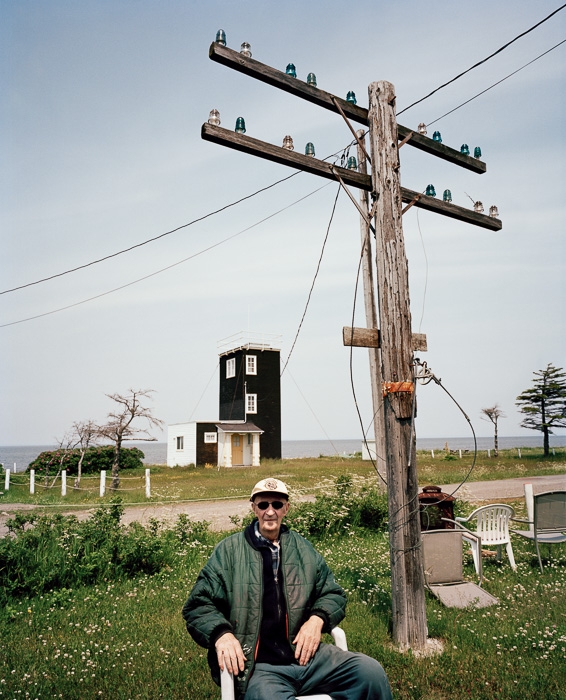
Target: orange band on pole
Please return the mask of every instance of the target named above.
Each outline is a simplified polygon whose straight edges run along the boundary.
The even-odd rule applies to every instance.
[[[388,394],[393,393],[405,392],[408,393],[414,393],[414,383],[409,381],[402,381],[400,382],[384,382],[382,386],[383,390],[383,397],[385,398]]]

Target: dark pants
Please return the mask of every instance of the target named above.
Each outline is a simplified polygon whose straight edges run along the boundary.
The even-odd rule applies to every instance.
[[[363,654],[344,651],[330,644],[321,644],[313,659],[305,666],[294,664],[286,666],[280,666],[263,663],[256,664],[245,695],[244,700],[295,700],[296,695],[328,694],[335,700],[392,700],[391,690],[385,673],[382,667],[376,660]]]

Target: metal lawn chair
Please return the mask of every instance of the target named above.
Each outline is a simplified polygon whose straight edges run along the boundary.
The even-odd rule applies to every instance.
[[[235,700],[235,693],[233,675],[225,669],[221,673],[221,700]],[[345,651],[348,650],[345,632],[340,627],[336,627],[331,630],[331,634],[337,647]],[[297,696],[295,700],[332,700],[331,696],[326,694],[317,694],[305,696]]]
[[[472,533],[457,529],[443,529],[422,532],[423,557],[425,580],[426,585],[430,592],[448,607],[466,608],[471,607],[478,608],[485,607],[498,603],[498,599],[481,588],[482,577],[481,556],[479,560],[479,585],[463,579],[463,540],[477,539],[481,548],[481,540]]]
[[[512,569],[517,570],[510,538],[509,522],[514,516],[514,509],[510,506],[503,504],[490,504],[476,509],[467,517],[456,517],[453,523],[467,533],[471,532],[481,539],[481,546],[476,539],[464,537],[471,545],[474,564],[478,574],[480,573],[481,547],[492,546],[497,546],[497,560],[501,562],[502,546],[505,545],[508,558]],[[464,524],[476,520],[476,528],[464,527]]]
[[[512,530],[513,533],[534,541],[538,558],[540,570],[543,571],[539,543],[544,543],[549,545],[566,542],[566,491],[550,491],[533,495],[532,484],[525,484],[525,494],[528,519],[514,518],[515,522],[522,522],[530,525],[530,530]]]

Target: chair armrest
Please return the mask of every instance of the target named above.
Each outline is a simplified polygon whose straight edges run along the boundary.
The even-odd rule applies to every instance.
[[[340,627],[336,627],[331,630],[331,634],[334,640],[336,647],[345,651],[348,651],[346,636],[344,631]]]
[[[465,518],[461,516],[457,516],[455,519],[456,521],[463,522],[467,522],[469,519],[469,517],[465,517]]]
[[[221,671],[221,700],[235,700],[235,692],[233,676],[225,667],[223,671]]]
[[[441,520],[454,524],[456,527],[455,529],[468,533],[472,534],[476,539],[477,535],[462,525],[459,521],[461,520],[460,518],[452,519],[444,517],[442,517]]]
[[[512,517],[511,520],[514,521],[529,524],[534,524],[533,521],[532,521],[527,518]]]

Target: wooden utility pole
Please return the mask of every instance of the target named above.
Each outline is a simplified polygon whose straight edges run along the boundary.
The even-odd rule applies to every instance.
[[[378,474],[378,487],[379,491],[385,491],[387,483],[386,470],[385,428],[383,411],[381,363],[379,347],[368,347],[372,399],[375,455],[375,467]],[[371,236],[369,194],[366,190],[360,190],[360,203],[362,210],[367,216],[360,215],[360,225],[362,252],[362,265],[365,312],[367,328],[378,330],[378,324],[373,273],[372,247]],[[364,141],[364,130],[359,130],[356,134],[358,138],[357,153],[358,171],[367,174],[367,162]]]
[[[394,87],[386,81],[372,83],[369,87],[369,111],[218,43],[212,43],[208,56],[213,60],[341,115],[352,132],[351,120],[369,127],[371,147],[371,176],[362,168],[358,171],[342,168],[306,155],[288,150],[221,127],[216,123],[203,123],[202,138],[247,153],[333,180],[338,180],[358,206],[346,186],[354,186],[375,196],[376,266],[380,329],[368,296],[366,300],[367,329],[343,328],[343,344],[371,348],[381,360],[381,391],[374,392],[374,415],[382,417],[389,500],[390,553],[392,577],[393,637],[399,648],[421,649],[425,645],[427,634],[415,450],[416,440],[414,428],[415,407],[413,349],[427,350],[424,337],[412,333],[409,300],[408,269],[402,230],[402,215],[409,207],[414,206],[494,231],[498,231],[503,227],[499,219],[400,186],[399,148],[405,143],[479,175],[487,171],[484,162],[411,130],[396,123]],[[372,289],[371,264],[367,266],[367,286]],[[360,208],[363,219],[368,208],[367,195]],[[366,241],[367,235],[362,224],[362,239]],[[379,377],[379,360],[374,377]],[[380,440],[376,434],[376,449]],[[360,163],[365,161],[358,152]]]
[[[403,647],[424,648],[427,636],[426,614],[420,529],[414,431],[414,393],[412,340],[407,261],[405,251],[402,226],[402,205],[394,87],[391,83],[380,81],[369,85],[369,125],[372,179],[377,195],[375,218],[377,279],[380,319],[382,372],[384,383],[383,411],[384,415],[388,493],[394,642]]]

